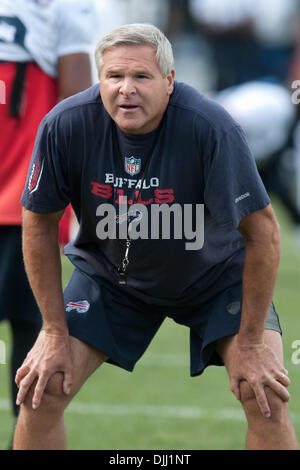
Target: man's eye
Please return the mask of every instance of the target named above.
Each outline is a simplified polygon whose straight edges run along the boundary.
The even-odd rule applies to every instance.
[[[137,78],[142,79],[147,79],[148,77],[146,75],[142,74],[138,74],[137,77]]]

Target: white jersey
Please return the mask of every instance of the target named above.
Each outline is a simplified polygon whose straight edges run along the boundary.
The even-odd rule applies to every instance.
[[[97,16],[93,0],[0,0],[0,60],[21,62],[34,61],[48,74],[53,77],[57,77],[57,59],[61,56],[76,53],[89,53],[97,30]]]
[[[296,111],[295,106],[293,105],[289,91],[279,84],[256,81],[253,81],[222,91],[213,98],[222,105],[242,127],[247,137],[248,142],[256,161],[259,165],[282,147],[286,141],[292,125],[295,119]]]
[[[295,39],[295,34],[297,23],[299,4],[299,0],[188,0],[191,15],[197,21],[203,22],[216,27],[227,29],[240,25],[247,21],[252,21],[254,35],[261,43],[273,46],[278,46],[291,45]]]
[[[207,24],[224,28],[230,28],[252,19],[255,8],[254,0],[189,0],[189,6],[192,17],[196,20],[207,23]]]

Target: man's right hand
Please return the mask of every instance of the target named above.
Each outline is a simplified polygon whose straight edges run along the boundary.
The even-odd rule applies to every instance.
[[[18,369],[15,380],[19,390],[17,397],[17,405],[23,404],[28,391],[35,380],[38,379],[34,389],[32,404],[33,409],[38,408],[41,402],[44,391],[48,381],[56,372],[61,372],[64,374],[63,391],[67,396],[70,392],[72,381],[72,359],[71,354],[70,339],[69,335],[63,335],[47,334],[43,329],[39,335],[35,344],[24,361],[22,366]]]

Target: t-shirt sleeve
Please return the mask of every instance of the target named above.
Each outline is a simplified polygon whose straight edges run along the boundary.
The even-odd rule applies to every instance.
[[[255,211],[265,208],[271,202],[266,191],[259,174],[253,157],[247,143],[242,129],[238,126],[233,126],[218,139],[216,141],[212,153],[212,157],[206,167],[205,176],[205,181],[204,202],[212,217],[218,224],[229,229],[236,229],[241,219]]]
[[[66,154],[62,147],[62,141],[54,130],[55,126],[50,126],[44,117],[39,127],[31,160],[29,167],[27,178],[21,201],[22,206],[33,212],[42,213],[48,213],[60,211],[66,207],[70,202]]]
[[[56,26],[57,30],[57,40],[56,53],[57,57],[77,53],[90,53],[93,45],[98,24],[97,13],[93,0],[59,0],[58,4],[57,22]]]

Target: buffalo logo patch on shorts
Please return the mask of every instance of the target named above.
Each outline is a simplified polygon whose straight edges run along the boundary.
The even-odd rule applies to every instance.
[[[79,313],[84,313],[88,311],[90,306],[89,302],[85,300],[83,301],[77,301],[73,302],[71,301],[67,303],[66,310],[68,312],[75,310]]]

